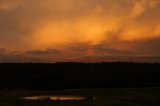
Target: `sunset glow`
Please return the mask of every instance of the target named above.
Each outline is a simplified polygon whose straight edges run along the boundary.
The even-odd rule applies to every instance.
[[[41,0],[37,1],[33,0],[0,0],[0,62],[46,62],[73,61],[93,62],[110,61],[129,61],[156,62],[160,62],[160,0],[45,0]]]

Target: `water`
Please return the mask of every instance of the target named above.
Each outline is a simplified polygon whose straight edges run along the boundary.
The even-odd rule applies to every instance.
[[[52,96],[35,96],[21,97],[22,100],[31,101],[91,101],[96,99],[96,97],[92,97],[78,96],[68,96],[64,95],[64,96],[59,95],[56,95]]]

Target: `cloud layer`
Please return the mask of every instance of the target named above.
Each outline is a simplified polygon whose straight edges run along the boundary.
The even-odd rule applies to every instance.
[[[4,49],[0,50],[0,55],[3,50],[3,56],[0,56],[1,60],[10,61],[7,57],[16,57],[18,62],[18,57],[20,57],[22,61],[24,57],[31,61],[36,60],[43,62],[52,61],[87,61],[87,59],[83,60],[85,56],[86,57],[97,57],[101,61],[106,61],[106,59],[99,57],[114,57],[118,60],[123,60],[123,58],[128,57],[126,60],[132,61],[134,57],[159,57],[160,41],[160,1],[158,0],[44,0],[39,0],[38,2],[35,0],[0,0],[0,48]],[[147,59],[143,58],[139,59],[144,61]],[[113,59],[109,59],[110,62]]]

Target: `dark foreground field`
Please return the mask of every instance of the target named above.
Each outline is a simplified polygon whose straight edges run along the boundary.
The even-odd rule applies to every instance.
[[[160,106],[160,64],[142,63],[123,63],[119,62],[117,63],[56,63],[52,64],[32,63],[6,63],[0,64],[0,106]],[[86,99],[80,100],[60,100],[64,97],[83,97]],[[24,90],[20,89],[30,89],[30,91]],[[64,90],[66,89],[77,89],[75,90]],[[23,99],[27,97],[33,99]],[[55,96],[57,99],[53,100]]]
[[[22,89],[43,90],[54,90],[73,89],[77,89],[84,88],[82,89],[91,88],[125,88],[154,87],[160,87],[160,64],[142,63],[124,63],[118,62],[120,63],[57,63],[53,64],[35,63],[36,64],[30,63],[8,63],[0,64],[0,90],[7,89]]]
[[[131,88],[122,88],[124,89],[117,88],[111,89],[113,88],[109,88],[107,89],[90,89],[76,90],[72,90],[52,91],[27,91],[23,90],[11,91],[1,91],[0,94],[0,106],[160,106],[160,88],[139,88],[135,89]],[[46,96],[44,95],[48,95],[52,96],[56,95],[75,96],[79,96],[90,97],[95,98],[90,100],[89,99],[82,101],[75,100],[71,101],[59,101],[61,100],[53,101],[42,100],[40,101],[24,100],[20,99],[23,97],[36,96]]]

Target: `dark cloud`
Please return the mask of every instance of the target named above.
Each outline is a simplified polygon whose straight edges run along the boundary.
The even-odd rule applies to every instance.
[[[75,43],[68,47],[69,50],[77,52],[84,52],[88,50],[88,49],[92,47],[93,46],[88,43]]]
[[[160,56],[160,37],[156,37],[156,38],[149,39],[147,40],[137,41],[135,44],[138,52],[139,52],[143,54],[153,55],[158,56],[156,55]]]
[[[45,63],[45,60],[39,58],[33,57],[29,57],[21,55],[9,54],[0,54],[0,62],[3,63],[8,62],[6,63],[11,62],[40,62],[44,61]]]
[[[61,51],[54,49],[46,49],[48,50],[43,50],[29,51],[24,54],[31,55],[43,55],[56,54],[61,54]]]
[[[86,51],[89,47],[85,46],[78,46],[74,47],[71,47],[70,49],[77,52],[82,52]]]
[[[0,48],[0,53],[4,53],[5,51],[5,49],[4,48]]]
[[[94,62],[118,62],[116,61],[123,62],[142,62],[157,63],[158,62],[159,64],[160,60],[160,56],[135,56],[129,55],[131,56],[83,56],[81,59],[81,61]]]
[[[125,50],[121,50],[116,48],[112,48],[109,46],[101,45],[97,45],[93,47],[94,51],[96,52],[103,53],[101,52],[114,55],[116,54],[121,55],[123,54],[134,53],[133,51]]]
[[[2,53],[6,50],[4,49],[0,49],[0,62],[54,62],[55,58],[54,59],[54,55],[58,55],[61,54],[61,51],[54,49],[40,50],[32,51],[28,51],[24,53],[18,53],[20,54],[15,53],[18,51],[11,52],[6,54]]]

